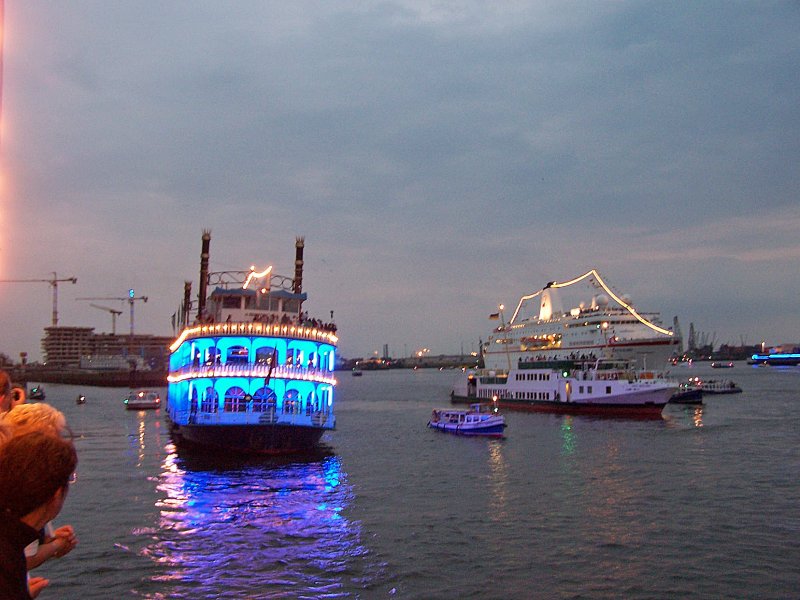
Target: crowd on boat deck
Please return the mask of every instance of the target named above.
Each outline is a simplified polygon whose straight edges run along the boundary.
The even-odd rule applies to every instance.
[[[52,522],[62,509],[70,486],[74,482],[77,456],[63,413],[45,403],[26,404],[25,388],[13,385],[7,373],[0,370],[0,512],[0,597],[4,600],[29,600],[37,597],[50,584],[48,579],[34,575],[32,571],[49,559],[65,557],[78,543],[73,529],[69,524],[54,528]]]
[[[261,323],[270,324],[292,325],[312,328],[333,333],[337,332],[337,327],[335,323],[331,322],[324,322],[320,319],[310,318],[306,311],[298,317],[291,316],[287,314],[280,316],[273,314],[258,314],[253,317],[252,321]],[[216,322],[213,316],[208,315],[195,320],[194,324],[212,324]],[[229,314],[225,322],[232,322],[232,318]]]
[[[563,356],[558,355],[548,356],[541,354],[531,357],[526,357],[523,361],[523,357],[519,357],[518,363],[533,361],[542,361],[565,360],[584,360],[595,361],[596,357],[594,353],[591,353],[587,355],[582,353],[580,355],[575,352],[571,352],[569,355]]]

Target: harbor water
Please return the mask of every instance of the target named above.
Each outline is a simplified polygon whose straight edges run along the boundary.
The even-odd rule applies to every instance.
[[[800,368],[756,368],[738,362],[734,369],[714,370],[706,364],[673,368],[675,377],[701,376],[734,379],[745,391],[736,395],[705,396],[703,406],[667,406],[661,420],[641,421],[508,412],[505,440],[462,438],[425,428],[432,409],[449,405],[448,393],[457,372],[436,370],[365,372],[362,378],[339,372],[336,396],[337,429],[323,435],[324,449],[308,457],[277,459],[184,455],[172,445],[162,411],[125,411],[121,401],[128,390],[46,385],[47,402],[63,411],[74,434],[79,456],[78,475],[56,524],[73,524],[80,543],[68,557],[48,562],[36,572],[52,580],[40,599],[192,598],[798,598],[800,590]],[[76,395],[85,394],[86,404],[76,405]]]

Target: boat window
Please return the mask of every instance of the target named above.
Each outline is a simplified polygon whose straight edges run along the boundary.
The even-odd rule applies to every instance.
[[[240,308],[240,298],[237,296],[227,296],[222,298],[222,307],[224,308],[233,309]]]
[[[245,412],[247,409],[247,401],[245,391],[240,387],[234,386],[225,391],[224,402],[224,412]]]
[[[283,403],[283,413],[287,413],[294,414],[299,412],[300,408],[300,395],[297,389],[290,389],[285,392]]]
[[[273,360],[273,356],[277,359],[276,349],[272,347],[263,347],[256,350],[255,361],[258,364],[263,365],[267,365],[271,364]]]
[[[233,346],[228,349],[226,364],[246,364],[248,361],[248,353],[247,349],[243,346]]]
[[[277,401],[277,396],[273,389],[269,387],[260,387],[253,395],[253,403],[252,412],[267,412],[276,408]]]
[[[219,349],[215,347],[210,347],[212,348],[207,349],[205,357],[205,365],[219,365],[221,362],[221,353]]]
[[[201,403],[201,412],[213,413],[218,411],[218,395],[216,391],[213,387],[209,386],[203,392]]]

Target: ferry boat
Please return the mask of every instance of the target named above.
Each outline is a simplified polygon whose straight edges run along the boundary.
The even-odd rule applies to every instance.
[[[511,369],[518,361],[609,358],[635,361],[637,369],[663,368],[671,358],[681,352],[681,338],[676,318],[672,328],[663,327],[658,313],[646,313],[635,310],[628,297],[614,292],[593,268],[583,275],[562,283],[550,282],[542,289],[520,299],[509,322],[505,323],[502,304],[499,312],[490,315],[490,319],[500,319],[502,324],[493,330],[481,348],[486,369]],[[570,309],[564,309],[567,288],[576,294],[570,294],[574,303]],[[577,295],[583,287],[584,296]]]
[[[800,352],[797,351],[793,352],[779,352],[759,353],[753,354],[747,363],[753,365],[786,366],[796,366],[800,365]]]
[[[708,380],[704,380],[700,382],[700,386],[704,394],[733,394],[743,392],[742,388],[732,381],[726,379],[722,380],[710,379]]]
[[[500,408],[546,412],[620,417],[659,418],[663,408],[678,389],[678,384],[655,373],[634,371],[630,362],[599,359],[593,363],[573,360],[521,362],[512,370],[484,370],[466,371],[457,381],[451,393],[451,401],[455,403],[493,402]]]
[[[498,437],[504,437],[504,429],[506,428],[505,417],[497,413],[497,407],[490,408],[489,406],[476,403],[468,409],[434,409],[427,425],[430,428],[458,435],[469,436]]]
[[[210,231],[204,231],[201,259],[200,282],[196,321],[184,328],[171,347],[168,381],[167,414],[173,439],[180,446],[259,454],[289,454],[313,449],[324,432],[335,428],[334,399],[334,370],[337,341],[335,325],[310,318],[301,309],[307,295],[302,290],[303,238],[296,238],[295,278],[273,274],[271,269],[209,273],[208,266]],[[184,288],[184,320],[190,309],[191,282]]]
[[[157,391],[151,390],[135,390],[130,392],[123,402],[127,410],[135,410],[158,409],[161,405],[161,400],[160,395]]]

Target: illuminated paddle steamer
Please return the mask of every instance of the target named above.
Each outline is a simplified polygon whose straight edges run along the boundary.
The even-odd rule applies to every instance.
[[[596,359],[601,358],[633,361],[638,369],[663,368],[672,356],[681,353],[681,340],[676,321],[673,330],[662,326],[659,313],[640,313],[635,310],[626,296],[616,294],[603,280],[597,271],[593,269],[579,277],[563,283],[550,282],[541,290],[521,298],[509,322],[504,321],[492,331],[482,348],[485,367],[489,369],[511,369],[519,363],[540,360]],[[564,310],[560,291],[582,282],[591,288],[591,301],[579,304],[568,310]],[[501,311],[490,317],[503,319],[502,306]]]
[[[257,273],[253,266],[249,271],[208,272],[210,232],[204,231],[196,323],[186,326],[171,347],[168,383],[167,416],[176,444],[251,453],[282,454],[308,450],[317,444],[324,432],[335,428],[334,401],[334,369],[337,338],[333,324],[303,318],[302,304],[308,296],[302,292],[303,238],[296,239],[295,279],[272,274],[271,267]],[[191,283],[186,282],[182,315],[189,314]],[[207,289],[216,287],[206,298]]]

